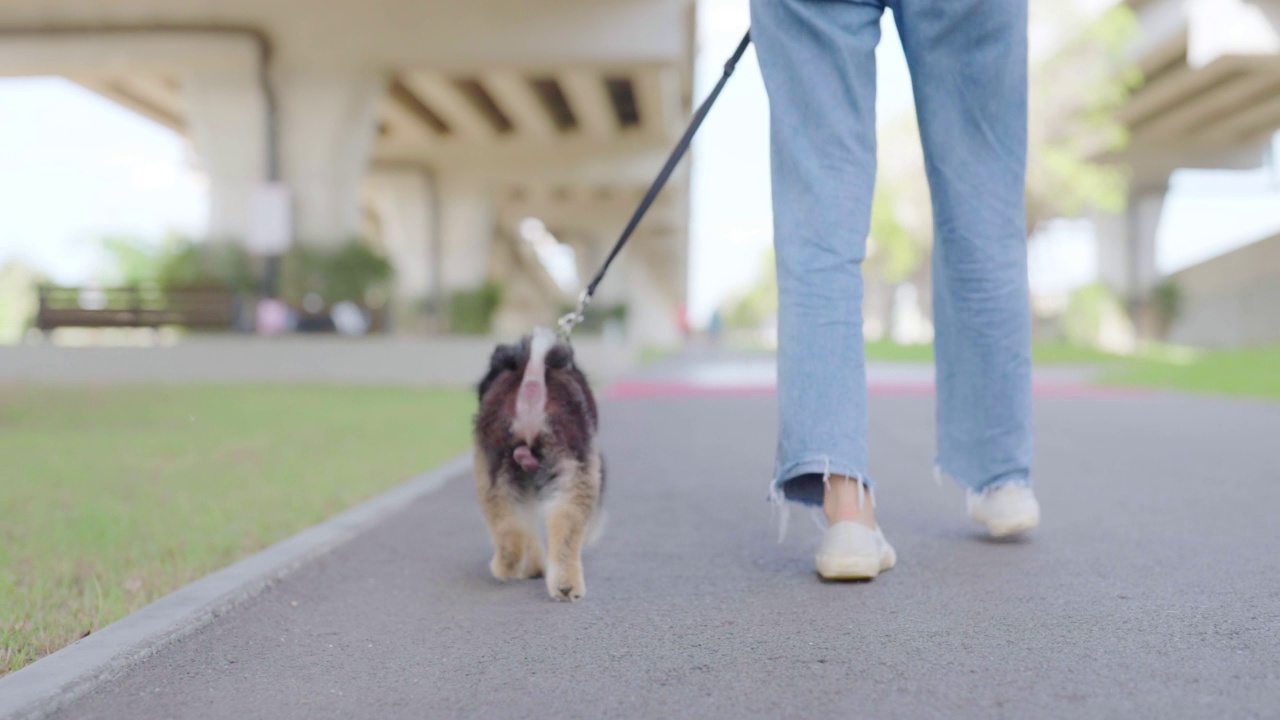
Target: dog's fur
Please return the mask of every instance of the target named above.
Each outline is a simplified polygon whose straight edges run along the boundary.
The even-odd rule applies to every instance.
[[[489,569],[498,580],[537,578],[545,573],[548,592],[554,599],[573,601],[585,595],[581,555],[584,543],[594,539],[602,520],[601,500],[604,486],[604,462],[596,446],[597,412],[595,400],[585,377],[575,364],[571,345],[558,339],[548,330],[540,328],[516,344],[497,346],[491,357],[489,370],[479,386],[479,411],[475,419],[475,483],[495,550]],[[545,515],[549,548],[545,560],[537,526],[539,510]]]

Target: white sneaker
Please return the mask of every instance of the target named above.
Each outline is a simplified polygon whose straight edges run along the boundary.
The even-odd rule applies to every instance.
[[[818,574],[825,579],[838,580],[873,579],[882,571],[892,568],[896,562],[896,554],[878,527],[873,530],[853,521],[842,521],[827,528],[815,559]]]
[[[992,537],[1003,537],[1024,532],[1038,527],[1040,519],[1039,503],[1030,487],[1011,485],[1005,485],[986,492],[967,491],[967,507],[970,518],[979,523],[984,524]]]

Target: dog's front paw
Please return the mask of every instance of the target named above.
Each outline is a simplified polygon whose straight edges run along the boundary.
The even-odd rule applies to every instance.
[[[520,577],[530,579],[543,577],[544,573],[543,563],[540,554],[532,553],[526,553],[521,570]]]
[[[489,565],[492,574],[498,581],[518,580],[542,577],[544,573],[543,564],[540,553],[533,549],[529,549],[519,555],[509,555],[499,552],[495,553]]]
[[[585,594],[585,584],[580,565],[568,568],[559,568],[553,567],[547,574],[547,587],[550,595],[554,600],[571,602],[582,598]]]
[[[493,557],[489,565],[490,570],[494,578],[500,581],[505,581],[521,578],[521,557],[517,555],[495,552]]]

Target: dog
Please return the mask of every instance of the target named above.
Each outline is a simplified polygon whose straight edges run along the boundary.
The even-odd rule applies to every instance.
[[[581,556],[584,545],[598,538],[603,521],[604,460],[596,444],[598,421],[596,402],[585,375],[575,364],[572,347],[545,328],[538,328],[515,344],[499,345],[492,354],[487,373],[479,385],[479,406],[474,425],[474,475],[477,492],[494,548],[489,570],[498,581],[545,576],[548,593],[556,600],[572,602],[582,598],[586,591]],[[545,558],[538,530],[539,514],[545,519],[548,540]]]

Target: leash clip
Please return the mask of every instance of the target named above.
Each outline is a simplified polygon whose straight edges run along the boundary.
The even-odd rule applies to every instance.
[[[591,296],[588,289],[584,289],[578,299],[575,309],[559,318],[558,323],[561,338],[567,340],[574,329],[584,320],[585,312],[591,300]]]

